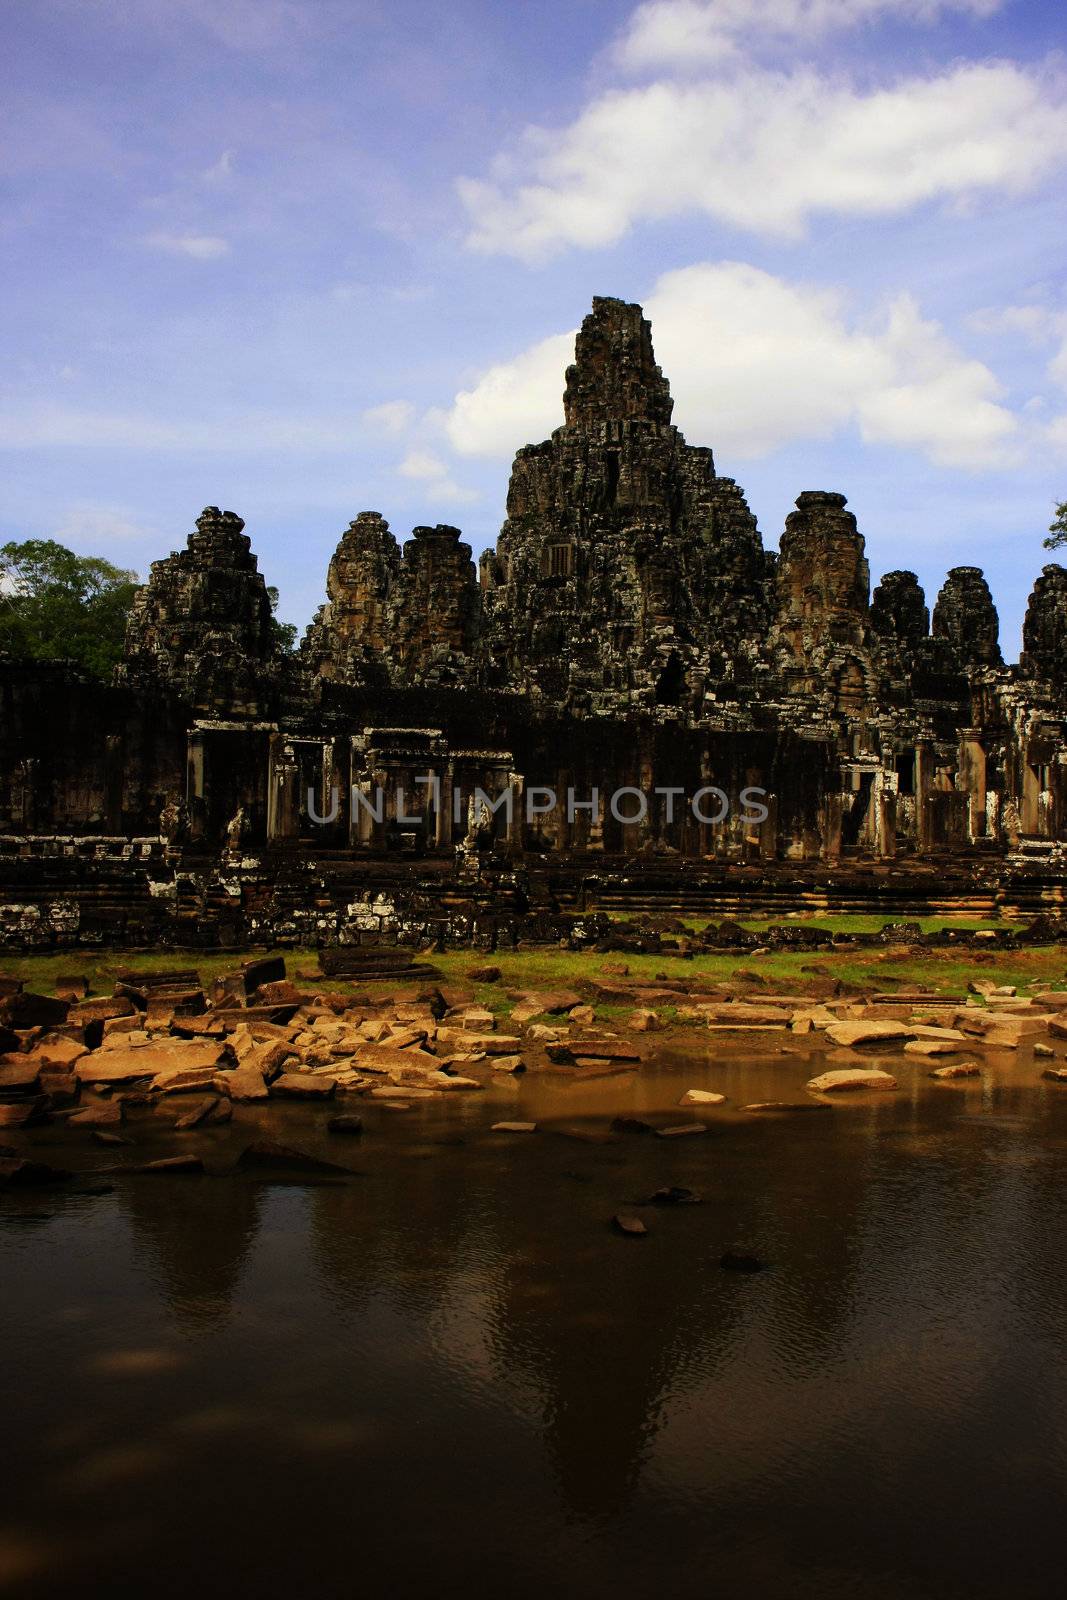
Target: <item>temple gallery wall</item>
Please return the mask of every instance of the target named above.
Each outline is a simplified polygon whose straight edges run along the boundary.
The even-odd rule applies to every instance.
[[[887,572],[872,590],[862,535],[842,493],[801,491],[776,553],[767,551],[741,489],[671,425],[672,401],[640,306],[596,298],[565,376],[562,425],[545,441],[517,451],[499,540],[478,563],[454,526],[417,527],[402,545],[378,512],[361,512],[343,533],[328,567],[325,598],[294,657],[278,653],[265,581],[239,516],[208,506],[182,550],[154,563],[130,616],[125,659],[108,687],[86,681],[59,662],[33,668],[0,660],[0,938],[34,944],[124,937],[219,942],[282,936],[321,942],[430,927],[435,919],[587,904],[636,884],[634,903],[668,904],[705,891],[708,905],[744,904],[746,892],[801,899],[849,892],[914,908],[943,896],[1048,904],[1060,898],[1060,843],[1067,834],[1067,569],[1046,565],[1030,596],[1019,663],[1003,662],[994,600],[978,567],[952,568],[931,609],[913,573]],[[716,801],[689,802],[713,789],[731,799],[727,816]]]

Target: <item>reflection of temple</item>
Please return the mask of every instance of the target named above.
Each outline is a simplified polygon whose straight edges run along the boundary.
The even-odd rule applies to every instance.
[[[171,1184],[135,1180],[122,1187],[122,1203],[137,1245],[144,1253],[159,1284],[164,1299],[178,1322],[189,1330],[223,1325],[228,1319],[239,1278],[259,1230],[262,1192],[249,1182],[231,1181],[225,1184],[225,1203],[220,1203],[217,1183],[210,1180],[189,1182],[180,1180],[180,1204]]]
[[[109,840],[104,857],[133,837],[146,860],[155,834],[199,864],[220,849],[278,879],[263,851],[384,861],[411,854],[452,866],[457,849],[600,863],[655,855],[723,865],[838,864],[848,860],[977,867],[994,883],[1004,859],[1049,873],[1067,825],[1067,570],[1046,565],[1029,601],[1021,661],[1003,664],[994,602],[977,567],[953,568],[931,611],[913,573],[889,572],[871,592],[863,539],[840,493],[800,493],[776,554],[766,551],[740,488],[671,425],[672,401],[639,307],[600,298],[582,327],[566,381],[563,427],[515,457],[501,537],[476,568],[455,527],[420,527],[402,548],[378,513],[361,513],[345,531],[329,565],[325,599],[294,659],[278,654],[268,595],[240,517],[208,507],[183,551],[155,564],[130,618],[127,657],[112,688],[87,685],[56,665],[29,672],[4,666],[0,834],[27,836],[22,857],[65,855],[44,842],[61,834]],[[714,786],[732,798],[724,821],[693,813],[689,797]],[[649,797],[648,813],[631,826],[609,804],[621,787]],[[765,790],[766,818],[754,821],[737,803],[746,786]],[[547,786],[562,800],[546,814],[518,802]],[[477,790],[489,801],[488,820],[469,811]],[[28,866],[22,899],[36,895]]]

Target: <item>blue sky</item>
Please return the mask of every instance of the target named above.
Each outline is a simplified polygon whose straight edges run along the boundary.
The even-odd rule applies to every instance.
[[[419,522],[454,521],[478,551],[497,536],[512,453],[558,424],[568,342],[595,293],[643,301],[688,440],[714,446],[718,470],[742,482],[769,546],[802,488],[845,491],[866,535],[872,573],[912,566],[933,598],[948,566],[973,561],[987,569],[1011,656],[1054,502],[1067,498],[1067,218],[1067,8],[1058,0],[539,0],[366,3],[356,0],[8,0],[0,17],[4,67],[1,236],[6,272],[0,400],[4,537],[50,536],[140,570],[181,543],[206,502],[239,511],[286,618],[304,624],[322,597],[327,561],[346,522],[362,509],[381,510],[401,537]]]

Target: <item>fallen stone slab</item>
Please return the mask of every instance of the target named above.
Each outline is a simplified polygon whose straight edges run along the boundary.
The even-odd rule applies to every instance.
[[[151,1093],[166,1095],[184,1094],[213,1087],[217,1070],[215,1065],[197,1068],[179,1067],[172,1068],[155,1075],[149,1086]]]
[[[227,1095],[232,1101],[245,1102],[267,1099],[269,1093],[267,1084],[261,1072],[254,1068],[241,1065],[231,1071],[215,1073],[211,1085],[220,1093]]]
[[[31,1052],[4,1058],[0,1063],[0,1092],[6,1093],[23,1092],[36,1092],[39,1086],[40,1074],[40,1063]]]
[[[106,1127],[123,1123],[124,1117],[124,1107],[122,1101],[100,1100],[75,1111],[68,1119],[68,1126],[89,1127]]]
[[[913,1037],[914,1029],[909,1025],[900,1022],[884,1020],[872,1020],[867,1022],[847,1021],[832,1023],[826,1027],[826,1035],[835,1044],[852,1048],[865,1044],[907,1040]]]
[[[307,1099],[319,1100],[332,1097],[336,1090],[336,1080],[328,1076],[294,1072],[283,1072],[269,1087],[269,1094],[273,1097]]]
[[[703,1123],[693,1122],[654,1128],[656,1137],[666,1139],[675,1139],[683,1137],[706,1134],[708,1130]]]
[[[43,1070],[52,1069],[67,1071],[71,1069],[77,1061],[89,1053],[85,1044],[73,1038],[60,1035],[44,1035],[26,1055]]]
[[[533,1122],[513,1121],[502,1121],[492,1125],[491,1131],[521,1134],[534,1133],[537,1129],[537,1124]]]
[[[13,1031],[23,1031],[37,1027],[52,1027],[66,1022],[70,1008],[69,1001],[37,994],[20,989],[0,997],[0,1023]]]
[[[1059,1017],[1053,1013],[1038,1013],[1023,1015],[1008,1015],[974,1008],[956,1012],[953,1022],[955,1027],[968,1035],[980,1037],[993,1044],[1017,1045],[1019,1039],[1048,1031],[1067,1038],[1067,1017]]]
[[[562,1014],[583,1003],[583,996],[574,990],[563,988],[547,990],[508,990],[508,997],[516,1000],[521,1008],[526,1009],[532,1008],[530,1015],[547,1014]]]
[[[459,1075],[440,1072],[434,1072],[427,1075],[426,1080],[427,1086],[446,1092],[482,1090],[484,1086],[477,1080]]]
[[[24,1126],[44,1119],[50,1107],[47,1095],[39,1095],[12,1103],[0,1103],[0,1128]]]
[[[809,1091],[816,1093],[834,1093],[848,1091],[877,1090],[895,1090],[898,1086],[896,1080],[888,1073],[875,1069],[840,1069],[823,1073],[809,1080],[806,1086]]]
[[[785,1027],[793,1021],[793,1011],[783,1006],[736,1001],[723,1004],[710,1003],[699,1008],[707,1013],[709,1022],[732,1026],[746,1027],[755,1025]]]
[[[95,1051],[75,1062],[74,1072],[82,1083],[115,1082],[144,1077],[155,1078],[160,1075],[177,1071],[213,1070],[221,1054],[218,1043],[190,1043],[181,1040],[142,1045],[123,1046]]]
[[[600,1039],[584,1037],[557,1043],[545,1042],[544,1053],[551,1062],[563,1065],[580,1057],[590,1060],[641,1063],[643,1058],[641,1052],[633,1045],[618,1039]]]
[[[217,1096],[212,1095],[204,1097],[196,1102],[186,1111],[176,1119],[173,1125],[176,1131],[181,1131],[197,1127],[206,1121],[219,1105],[219,1100]]]
[[[727,1097],[723,1094],[697,1089],[689,1089],[684,1093],[679,1102],[679,1106],[694,1105],[719,1105],[726,1102]]]
[[[1067,1083],[1067,1068],[1050,1068],[1044,1070],[1041,1075],[1044,1080],[1063,1083]]]
[[[70,1008],[66,1019],[68,1023],[77,1026],[85,1026],[93,1022],[104,1022],[127,1018],[136,1018],[139,1014],[138,1008],[129,996],[118,994],[113,996],[101,997],[79,1001]]]
[[[616,1213],[612,1219],[612,1225],[618,1232],[626,1236],[637,1237],[647,1235],[648,1229],[645,1223],[639,1218],[629,1213]]]
[[[931,1039],[918,1039],[907,1042],[904,1047],[904,1054],[933,1057],[957,1053],[966,1046],[973,1047],[973,1041],[966,1041],[961,1034],[959,1041]]]
[[[967,1062],[942,1066],[931,1070],[929,1076],[934,1079],[942,1081],[950,1081],[960,1079],[981,1077],[981,1068],[976,1062]]]

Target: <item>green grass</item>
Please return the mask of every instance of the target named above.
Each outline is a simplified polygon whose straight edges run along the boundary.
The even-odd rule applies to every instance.
[[[971,978],[981,977],[1023,988],[1032,983],[1067,985],[1067,950],[1057,946],[1032,947],[1014,952],[976,952],[952,949],[915,951],[881,946],[867,950],[771,952],[746,956],[708,952],[684,960],[667,952],[653,955],[599,954],[544,948],[493,954],[463,949],[424,957],[440,970],[444,981],[470,990],[476,1000],[500,1017],[512,1009],[506,990],[521,988],[579,987],[583,980],[612,981],[611,967],[626,966],[630,979],[653,984],[659,974],[684,981],[738,982],[737,974],[750,971],[780,987],[801,984],[809,974],[802,969],[814,966],[838,978],[861,985],[873,992],[922,983],[950,993],[964,993]],[[195,968],[207,988],[218,974],[232,969],[243,958],[228,952],[124,953],[120,951],[71,951],[63,953],[0,957],[0,970],[23,979],[27,988],[50,994],[59,975],[83,974],[94,994],[109,993],[118,970],[171,970]],[[318,971],[316,950],[283,951],[290,976]],[[502,970],[500,983],[472,984],[467,973],[490,962]],[[300,986],[346,992],[369,987],[324,977],[314,983],[308,980]],[[602,1017],[626,1014],[628,1006],[599,1003],[597,1009]],[[757,1000],[764,991],[761,984],[743,989]],[[387,994],[389,984],[372,986]]]

